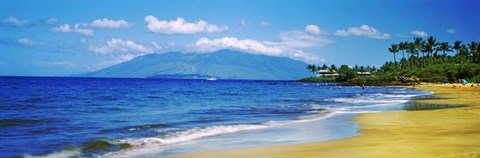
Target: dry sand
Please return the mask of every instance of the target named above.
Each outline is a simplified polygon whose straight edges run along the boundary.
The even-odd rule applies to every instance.
[[[480,86],[470,87],[470,85],[454,88],[450,84],[445,85],[424,84],[416,86],[416,89],[433,91],[435,96],[448,99],[415,100],[415,102],[438,104],[465,104],[469,107],[419,111],[386,112],[378,113],[364,113],[352,120],[360,124],[360,131],[361,135],[351,138],[331,141],[300,144],[257,147],[224,150],[172,156],[176,158],[217,158],[222,157],[235,158],[239,157],[256,158],[297,158],[342,157],[378,157],[382,158],[389,157],[480,157]]]

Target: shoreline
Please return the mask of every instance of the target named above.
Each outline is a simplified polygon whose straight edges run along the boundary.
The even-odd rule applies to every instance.
[[[306,157],[480,157],[480,122],[480,86],[470,87],[470,84],[455,88],[450,84],[422,84],[417,86],[413,89],[424,90],[435,92],[432,96],[443,98],[441,99],[430,99],[412,100],[415,102],[429,104],[458,104],[467,105],[467,107],[452,108],[432,110],[409,111],[393,112],[365,113],[351,119],[360,125],[360,135],[350,138],[330,141],[285,145],[278,145],[232,149],[212,151],[181,155],[168,156],[174,158],[185,158],[194,157],[198,158],[207,157]]]

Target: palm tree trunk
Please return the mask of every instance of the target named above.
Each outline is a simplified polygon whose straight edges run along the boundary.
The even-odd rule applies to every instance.
[[[447,57],[444,49],[443,51],[444,59],[444,63],[448,62],[447,61],[447,58],[445,57]]]
[[[395,64],[395,68],[397,68],[397,66],[396,55],[395,54],[397,53],[393,53],[394,57]]]
[[[433,54],[431,51],[428,59],[428,66],[432,66],[432,58]]]

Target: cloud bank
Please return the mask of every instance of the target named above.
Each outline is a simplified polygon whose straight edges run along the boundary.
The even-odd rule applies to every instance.
[[[429,35],[426,33],[427,32],[415,30],[410,33],[412,34],[419,37],[425,37]]]
[[[84,23],[77,23],[72,27],[68,24],[64,24],[57,27],[54,27],[50,29],[52,32],[69,33],[77,33],[88,36],[92,36],[94,33],[95,32],[91,29],[87,28],[88,26],[88,24]]]
[[[126,28],[130,26],[126,20],[112,20],[105,18],[101,19],[97,19],[93,21],[93,22],[89,25],[93,27],[106,28]]]
[[[360,36],[377,39],[388,39],[392,36],[390,34],[382,33],[378,30],[374,28],[367,25],[363,25],[359,27],[350,27],[349,29],[345,30],[337,30],[334,34],[338,36],[348,37],[349,36]]]
[[[447,33],[451,34],[455,34],[457,31],[454,29],[447,29]]]
[[[5,26],[21,27],[28,26],[40,25],[49,24],[55,24],[58,20],[55,18],[50,18],[46,20],[39,20],[35,21],[24,19],[26,20],[21,20],[15,17],[9,17],[3,20],[2,20],[1,24]]]
[[[147,30],[151,32],[171,35],[174,34],[189,34],[206,33],[210,33],[221,32],[226,30],[229,28],[226,26],[220,27],[216,25],[210,24],[204,20],[200,20],[193,23],[189,22],[186,22],[183,18],[179,17],[175,20],[171,21],[166,21],[158,20],[155,16],[149,15],[144,18],[144,19],[147,24]]]
[[[153,53],[162,49],[163,48],[153,41],[149,44],[142,44],[135,42],[131,40],[126,40],[118,38],[111,38],[101,42],[92,44],[87,49],[98,54],[108,55],[114,58],[111,64],[118,63],[130,60],[136,57],[148,54]]]
[[[318,35],[322,34],[322,32],[318,26],[314,25],[307,25],[305,28],[305,30],[309,33],[316,35]]]
[[[204,37],[199,39],[194,43],[187,47],[193,51],[204,52],[210,52],[222,49],[234,49],[244,51],[249,53],[262,54],[272,56],[287,57],[298,60],[309,62],[321,62],[325,60],[313,55],[300,50],[300,48],[307,48],[323,46],[334,42],[320,35],[322,33],[318,27],[313,25],[307,25],[304,30],[293,30],[284,32],[279,35],[279,41],[259,41],[251,39],[239,39],[235,37],[226,37],[211,39]]]
[[[97,53],[102,53],[107,54],[105,53],[120,52],[136,52],[147,53],[151,53],[155,50],[148,46],[136,43],[136,42],[129,40],[125,40],[117,38],[112,38],[105,41],[98,45],[93,45],[88,49],[90,50]],[[156,48],[160,47],[158,45],[154,45],[155,49]]]
[[[17,43],[24,45],[31,46],[34,44],[30,39],[26,38],[22,38],[18,40],[17,39]]]
[[[279,43],[264,41],[258,41],[250,39],[246,39],[240,40],[234,37],[225,37],[217,39],[211,39],[203,37],[201,38],[190,47],[193,48],[197,51],[206,52],[210,52],[222,49],[233,49],[245,51],[251,53],[262,54],[272,56],[290,57],[290,58],[299,60],[308,61],[316,61],[319,59],[312,55],[306,53],[300,50],[293,49],[287,46],[283,45]]]

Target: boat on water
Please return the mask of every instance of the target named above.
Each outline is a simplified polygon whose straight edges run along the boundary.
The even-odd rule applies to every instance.
[[[210,77],[205,80],[213,81],[217,80],[217,77]]]

